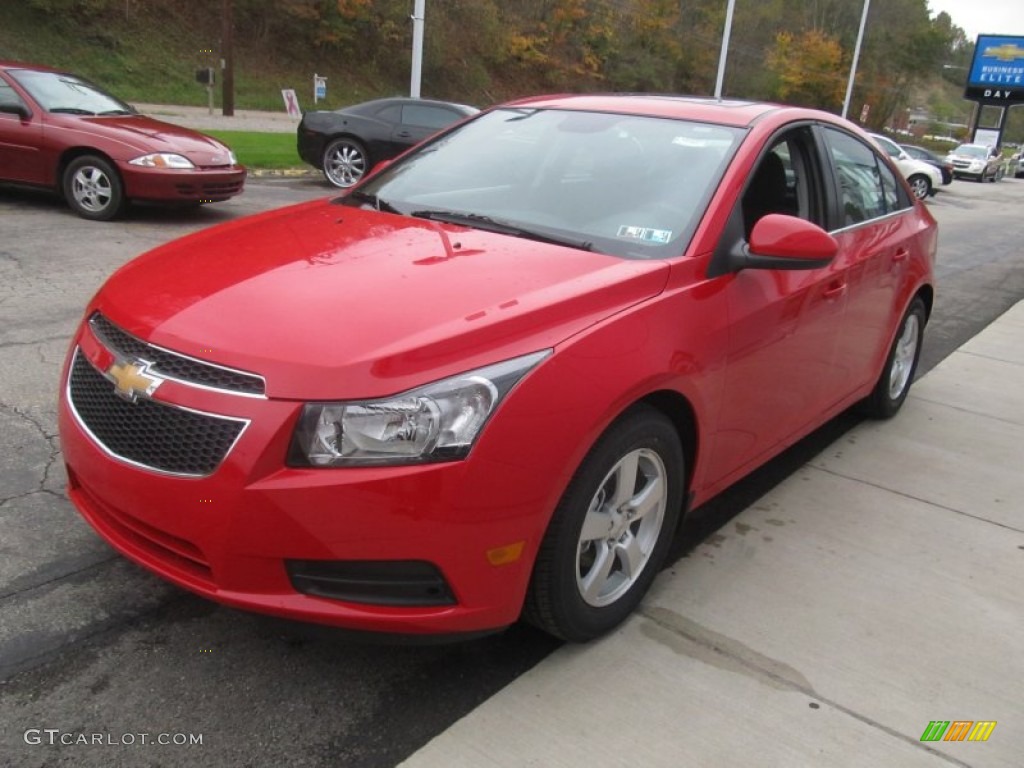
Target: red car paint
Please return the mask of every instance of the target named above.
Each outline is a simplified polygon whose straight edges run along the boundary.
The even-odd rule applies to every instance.
[[[83,154],[93,154],[113,163],[124,184],[125,196],[131,200],[173,203],[194,203],[228,199],[242,192],[246,175],[245,167],[229,161],[230,150],[218,140],[189,129],[137,114],[123,115],[84,115],[52,113],[43,108],[13,75],[19,71],[60,73],[49,68],[14,62],[0,61],[0,88],[7,88],[29,109],[27,115],[0,112],[0,180],[60,191],[63,171],[70,159]],[[160,152],[180,154],[188,158],[196,167],[189,169],[170,169],[132,165],[129,161],[147,154]]]
[[[743,127],[746,132],[683,250],[663,258],[632,260],[445,223],[318,201],[232,222],[159,247],[118,270],[88,306],[63,374],[66,383],[75,350],[102,373],[116,361],[87,322],[96,313],[143,341],[185,356],[265,377],[265,397],[241,397],[166,379],[153,399],[182,408],[249,422],[223,462],[208,476],[183,478],[141,468],[110,455],[83,427],[63,390],[59,418],[71,498],[88,521],[122,553],[165,578],[222,603],[283,616],[360,629],[404,633],[458,633],[500,628],[518,619],[540,541],[573,473],[602,432],[632,404],[644,399],[690,425],[687,490],[695,507],[872,391],[903,314],[916,295],[930,306],[936,224],[921,202],[860,225],[810,232],[807,224],[774,216],[756,235],[798,255],[834,243],[838,253],[824,268],[795,270],[747,269],[714,275],[715,256],[756,162],[777,132],[789,125],[834,125],[860,139],[857,129],[829,115],[801,109],[659,98],[568,96],[522,102],[532,108],[656,115]],[[290,466],[286,458],[304,402],[385,398],[463,372],[541,350],[553,352],[518,382],[490,419],[465,459],[435,463],[326,469]],[[450,605],[401,606],[347,602],[299,593],[289,580],[284,563],[292,559],[335,561],[429,561],[445,576],[455,598]],[[493,566],[487,553],[525,541],[521,558]]]

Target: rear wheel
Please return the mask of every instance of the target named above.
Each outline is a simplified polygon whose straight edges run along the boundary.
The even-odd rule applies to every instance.
[[[330,141],[324,151],[322,159],[323,172],[328,181],[335,186],[342,188],[349,188],[358,183],[369,169],[369,156],[363,144],[353,138],[343,137]]]
[[[867,416],[881,419],[890,418],[898,412],[906,398],[912,384],[920,355],[924,328],[926,321],[926,310],[923,300],[916,296],[903,318],[896,336],[888,355],[881,375],[872,393],[862,404],[863,409]]]
[[[925,200],[931,194],[932,186],[931,182],[925,175],[915,174],[908,179],[910,186],[915,198],[919,200]]]
[[[666,556],[679,515],[683,497],[684,457],[678,434],[668,418],[650,406],[637,406],[629,410],[604,433],[581,464],[559,504],[538,553],[524,611],[525,618],[547,632],[567,640],[579,642],[590,640],[612,629],[634,610],[651,584]]]

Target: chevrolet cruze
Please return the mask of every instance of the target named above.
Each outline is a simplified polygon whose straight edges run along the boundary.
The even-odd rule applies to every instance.
[[[674,97],[589,95],[536,98],[491,108],[379,168],[346,194],[234,221],[159,247],[118,269],[89,304],[66,357],[59,417],[70,497],[89,523],[122,554],[178,585],[225,604],[281,616],[376,632],[463,635],[498,629],[523,618],[562,638],[581,642],[607,631],[628,616],[655,578],[681,516],[846,408],[857,405],[876,417],[893,416],[908,395],[932,301],[936,222],[872,141],[856,127],[830,114],[792,107]]]

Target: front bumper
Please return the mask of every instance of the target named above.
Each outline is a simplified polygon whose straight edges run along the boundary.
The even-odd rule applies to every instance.
[[[175,169],[148,168],[121,163],[119,169],[124,182],[126,195],[129,199],[162,202],[182,202],[186,203],[223,201],[242,193],[247,175],[246,169],[240,165],[213,168]]]
[[[157,401],[246,421],[248,425],[217,468],[203,477],[155,471],[115,456],[97,441],[70,399],[67,365],[59,410],[59,426],[68,475],[68,496],[94,529],[122,554],[173,583],[224,604],[283,617],[375,632],[406,634],[458,634],[498,629],[518,620],[536,549],[546,521],[534,474],[472,455],[465,461],[414,466],[341,469],[290,468],[283,465],[301,403],[256,397],[239,397],[164,381]],[[314,595],[295,579],[295,563],[316,564],[426,563],[440,575],[447,592],[444,601],[344,600]],[[112,357],[87,329],[81,330],[74,346],[99,371],[107,370]],[[523,541],[521,558],[494,564],[490,554]]]

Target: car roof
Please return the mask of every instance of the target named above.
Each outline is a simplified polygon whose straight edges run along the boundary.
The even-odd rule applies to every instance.
[[[340,110],[357,114],[365,114],[374,112],[380,108],[392,105],[407,105],[411,104],[454,108],[468,115],[480,111],[475,107],[454,102],[408,97],[388,97],[359,103],[345,107]]]
[[[0,70],[19,70],[19,69],[59,73],[64,71],[62,70],[43,65],[31,64],[31,63],[8,60],[0,60]]]
[[[840,120],[834,115],[816,110],[770,103],[735,100],[718,100],[708,97],[667,94],[563,94],[561,95],[533,97],[514,101],[500,106],[563,109],[630,114],[658,117],[679,118],[738,127],[747,127],[769,115],[787,116],[792,118],[823,119],[833,122]]]

